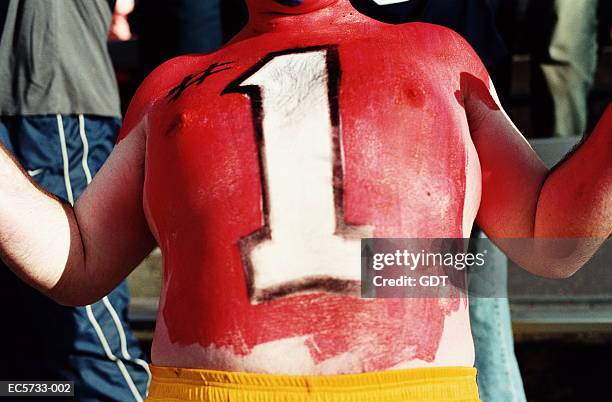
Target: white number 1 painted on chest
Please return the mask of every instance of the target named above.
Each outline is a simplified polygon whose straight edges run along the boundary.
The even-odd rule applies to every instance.
[[[263,201],[264,227],[240,241],[240,246],[251,298],[255,303],[293,294],[297,292],[318,291],[358,294],[360,277],[360,237],[371,237],[372,229],[364,226],[349,226],[344,222],[343,201],[343,160],[339,118],[338,97],[340,70],[337,49],[333,47],[294,50],[270,54],[227,87],[224,93],[246,93],[251,100],[254,124],[258,139]]]

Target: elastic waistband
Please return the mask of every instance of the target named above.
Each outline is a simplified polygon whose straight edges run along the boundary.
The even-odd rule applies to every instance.
[[[315,401],[328,402],[388,402],[415,401],[474,402],[479,401],[476,379],[476,369],[464,367],[443,367],[396,370],[358,374],[323,376],[301,376],[279,375],[176,368],[151,366],[153,377],[147,402],[187,401],[226,402],[307,402]]]

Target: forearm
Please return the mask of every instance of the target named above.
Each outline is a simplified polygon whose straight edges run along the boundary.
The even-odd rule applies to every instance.
[[[580,269],[612,233],[612,108],[609,108],[606,114],[594,131],[576,150],[550,173],[545,181],[538,198],[534,228],[534,250],[538,269],[545,269],[546,276],[567,277]]]
[[[608,238],[612,231],[612,110],[611,107],[594,132],[580,146],[573,154],[551,172],[544,183],[538,200],[534,231],[534,237],[579,238]]]
[[[467,107],[472,137],[478,153],[482,171],[482,197],[477,222],[507,255],[525,269],[535,274],[550,277],[566,277],[572,275],[586,263],[612,231],[612,105],[606,112],[594,131],[580,147],[549,173],[545,167],[502,112],[491,112],[482,106],[484,102],[468,97]]]
[[[0,257],[16,275],[45,294],[62,302],[64,297],[63,284],[67,281],[66,272],[77,272],[79,267],[84,265],[84,255],[77,223],[72,208],[51,195],[41,190],[32,183],[27,175],[12,158],[4,147],[0,144]]]

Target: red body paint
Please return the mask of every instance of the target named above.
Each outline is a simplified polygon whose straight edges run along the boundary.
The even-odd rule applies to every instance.
[[[338,99],[343,161],[343,208],[346,224],[372,226],[377,237],[463,237],[465,199],[470,138],[464,111],[454,94],[461,89],[461,71],[486,77],[477,58],[455,35],[442,28],[424,24],[392,26],[365,19],[352,9],[341,8],[342,12],[356,13],[344,23],[317,25],[317,20],[291,30],[245,35],[212,55],[189,56],[170,62],[153,76],[154,90],[143,89],[146,98],[158,99],[149,111],[149,129],[146,155],[145,208],[149,222],[162,250],[165,270],[161,311],[172,344],[225,348],[237,355],[248,355],[255,346],[272,341],[307,335],[311,355],[317,363],[345,353],[354,353],[361,363],[360,371],[383,370],[410,359],[434,361],[447,316],[463,303],[457,298],[441,303],[436,299],[369,300],[325,291],[292,294],[255,305],[251,302],[239,241],[262,227],[264,220],[262,205],[262,181],[251,99],[243,93],[223,93],[227,86],[270,53],[314,46],[334,46],[338,51],[340,70]],[[129,116],[125,133],[138,119]]]

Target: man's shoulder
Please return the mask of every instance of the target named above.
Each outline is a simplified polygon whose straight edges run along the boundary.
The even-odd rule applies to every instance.
[[[142,120],[158,101],[167,97],[171,90],[179,84],[187,76],[197,71],[202,66],[206,64],[210,58],[210,54],[192,54],[173,58],[163,63],[156,68],[143,80],[132,99],[123,123],[123,127],[119,139],[121,139],[142,121]]]
[[[412,41],[416,41],[426,47],[446,47],[453,51],[471,49],[469,43],[457,32],[447,27],[440,25],[424,22],[411,22],[393,26],[391,30],[395,35],[400,35]]]
[[[167,96],[168,92],[187,76],[197,73],[202,67],[207,65],[213,54],[192,54],[173,58],[163,63],[150,73],[145,79],[137,91],[137,96],[145,99],[152,103],[163,97]]]
[[[434,62],[439,66],[445,65],[453,71],[468,72],[474,75],[486,75],[486,70],[480,58],[470,44],[457,32],[449,28],[439,25],[429,23],[417,22],[394,26],[395,31],[394,35],[396,41],[411,52],[406,52],[406,57],[427,56],[426,59]]]

